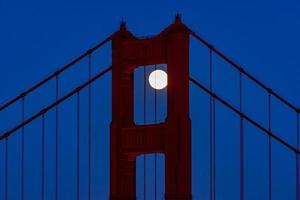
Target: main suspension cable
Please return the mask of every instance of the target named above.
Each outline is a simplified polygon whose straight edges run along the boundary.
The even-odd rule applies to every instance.
[[[66,95],[60,99],[53,103],[45,107],[37,113],[28,118],[24,123],[21,123],[17,125],[13,128],[8,131],[4,132],[0,137],[0,141],[1,141],[8,137],[12,134],[17,130],[21,128],[35,119],[39,117],[43,114],[47,112],[75,94],[79,91],[88,86],[102,76],[111,70],[112,70],[113,66],[109,66],[103,70],[93,77],[88,81],[82,84],[74,89]],[[169,27],[162,32],[158,35],[152,40],[147,41],[142,47],[137,49],[134,53],[138,52],[144,49],[146,49],[151,45],[153,41],[157,41],[164,37],[166,32],[171,28]],[[112,34],[107,41],[102,43],[91,49],[86,52],[85,56],[80,59],[80,60],[88,55],[92,54],[95,50],[105,43],[111,40],[115,35],[116,34]],[[54,78],[60,75],[62,71],[58,70],[53,74],[49,80]],[[22,93],[22,97],[23,96],[31,92],[32,90]],[[74,63],[73,62],[68,64],[69,65],[73,65]],[[43,84],[41,82],[39,85],[40,88],[40,84]],[[0,109],[0,111],[2,107],[1,105]],[[20,99],[19,96],[18,99]],[[34,89],[36,88],[35,86]]]
[[[300,151],[295,147],[276,135],[271,131],[270,131],[263,126],[244,113],[239,111],[240,110],[236,108],[225,100],[216,94],[212,92],[207,88],[203,85],[194,79],[190,77],[190,81],[194,84],[199,88],[209,95],[213,96],[216,100],[218,100],[221,104],[225,106],[238,115],[242,116],[245,119],[253,125],[259,129],[262,130],[263,133],[266,134],[290,150],[296,152],[294,153],[300,154]]]
[[[87,56],[91,54],[98,49],[108,42],[114,37],[116,33],[113,33],[105,39],[100,42],[92,48],[88,50],[84,53],[77,57],[73,60],[53,73],[52,74],[36,84],[24,92],[12,99],[0,106],[0,111],[1,111],[6,108],[13,104],[19,100],[20,100],[25,96],[31,93],[49,81],[55,78],[60,74],[65,71],[73,67],[77,63]]]
[[[226,56],[212,45],[202,38],[197,34],[190,29],[189,30],[190,34],[199,41],[203,44],[208,48],[212,50],[215,54],[219,56],[225,61],[231,65],[229,66],[231,66],[240,71],[247,77],[265,90],[269,92],[283,103],[293,110],[298,113],[300,112],[300,109],[288,101],[280,95],[272,90],[252,75],[248,72],[243,69],[242,67],[232,60]]]

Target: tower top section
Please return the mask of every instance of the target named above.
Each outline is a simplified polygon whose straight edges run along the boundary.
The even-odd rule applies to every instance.
[[[115,34],[113,38],[115,39],[118,38],[130,38],[134,40],[137,39],[146,38],[150,38],[164,36],[173,31],[185,32],[185,33],[189,31],[189,30],[186,25],[182,22],[182,15],[179,13],[178,12],[175,16],[173,23],[171,24],[163,30],[158,34],[154,36],[146,37],[138,37],[136,36],[127,29],[127,27],[126,23],[123,19],[120,23],[119,29]]]
[[[182,17],[180,13],[177,13],[175,16],[175,24],[182,24]]]
[[[126,31],[127,30],[126,23],[123,19],[120,23],[120,25],[119,30],[122,31]]]

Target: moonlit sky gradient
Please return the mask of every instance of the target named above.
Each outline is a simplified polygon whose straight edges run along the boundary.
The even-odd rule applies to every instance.
[[[129,1],[113,0],[109,1],[95,0],[53,0],[49,1],[33,0],[0,0],[0,103],[2,104],[44,78],[118,29],[121,20],[125,20],[129,30],[138,36],[154,35],[173,22],[175,13],[181,13],[184,21],[189,27],[242,66],[253,75],[297,106],[300,104],[300,38],[300,2],[296,0],[249,0],[209,1],[189,0],[183,1],[175,0]],[[107,74],[92,85],[92,122],[92,199],[108,199],[109,124],[111,117],[111,74]],[[217,102],[217,200],[239,200],[239,117]],[[193,195],[195,200],[209,200],[209,97],[191,84],[191,115],[193,126]],[[59,199],[75,200],[76,178],[76,96],[72,98],[60,106],[60,138]],[[245,123],[245,200],[264,200],[268,198],[267,137],[249,123]],[[40,189],[41,123],[40,118],[25,128],[25,199],[40,200]],[[273,200],[295,200],[295,155],[274,141],[273,170]],[[238,107],[238,73],[219,58],[214,57],[214,90],[231,103]],[[296,115],[278,101],[274,101],[272,107],[272,130],[292,144],[296,145]],[[244,111],[263,125],[267,127],[267,95],[250,81],[245,80]],[[20,130],[10,138],[9,157],[9,200],[20,200]],[[46,115],[46,200],[54,199],[54,109]],[[87,88],[81,92],[81,183],[80,195],[83,200],[87,199]],[[191,75],[208,87],[208,50],[195,40],[191,39],[190,67]],[[26,118],[55,100],[54,80],[26,99]],[[61,84],[60,94],[61,96],[88,79],[87,58],[60,78]],[[20,122],[20,102],[0,114],[1,133]],[[93,55],[93,75],[111,64],[110,43]],[[142,102],[142,73],[139,68],[136,72],[136,100],[135,115],[136,123],[143,123]],[[148,200],[153,199],[153,155],[147,155],[149,162],[147,178]],[[4,199],[4,159],[4,144],[0,141],[0,200]],[[153,100],[153,90],[147,85],[148,102],[147,123],[154,123]],[[158,92],[159,103],[158,122],[164,120],[166,106],[165,101],[165,89]],[[137,198],[142,200],[142,158],[139,156],[137,164],[138,183]],[[159,200],[163,197],[163,156],[159,155]],[[148,75],[153,69],[152,65],[146,69]]]

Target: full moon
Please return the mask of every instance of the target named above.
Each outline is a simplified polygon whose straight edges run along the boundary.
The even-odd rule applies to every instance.
[[[167,73],[165,71],[161,70],[155,70],[152,72],[151,73],[149,77],[149,82],[151,87],[157,90],[159,90],[163,89],[167,86],[168,82],[168,80]]]

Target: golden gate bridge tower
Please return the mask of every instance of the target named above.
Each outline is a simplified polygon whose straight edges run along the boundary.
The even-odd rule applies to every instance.
[[[188,200],[192,199],[191,188],[191,121],[189,115],[189,29],[182,23],[179,15],[177,15],[174,23],[172,24],[156,36],[149,38],[139,39],[126,29],[125,23],[121,24],[120,29],[116,34],[112,40],[112,119],[110,133],[110,200],[136,200],[136,157],[140,155],[151,153],[161,153],[165,154],[165,200]],[[157,64],[166,64],[168,77],[167,100],[167,116],[164,123],[148,125],[135,125],[134,120],[134,70],[140,66],[155,65]]]

